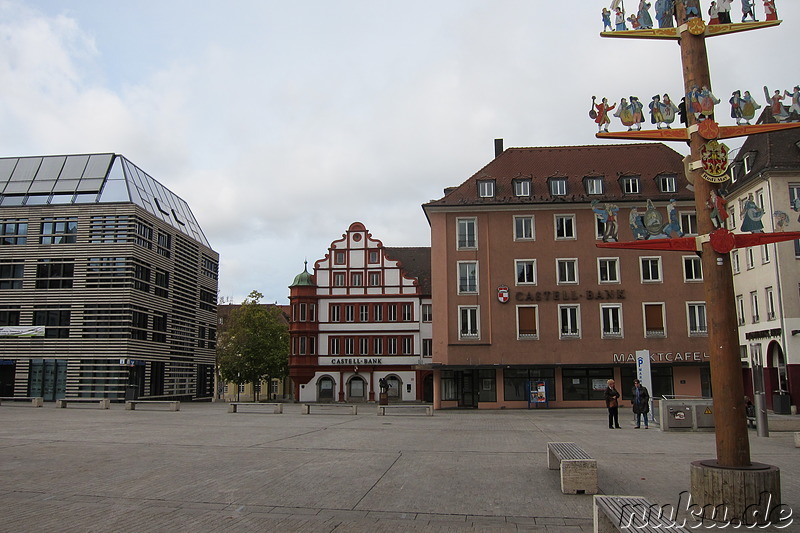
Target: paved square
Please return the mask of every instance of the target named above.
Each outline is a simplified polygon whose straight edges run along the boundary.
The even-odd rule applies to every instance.
[[[51,404],[38,408],[4,402],[0,411],[0,502],[3,510],[0,531],[124,532],[201,530],[205,532],[278,531],[328,532],[419,531],[502,531],[591,532],[592,498],[588,495],[564,495],[560,491],[558,471],[547,470],[546,442],[574,441],[597,459],[600,493],[644,496],[654,503],[678,505],[680,492],[689,490],[689,463],[715,457],[714,433],[686,433],[634,430],[625,412],[623,430],[609,430],[604,409],[505,411],[437,411],[434,417],[396,414],[377,416],[374,406],[362,406],[357,416],[336,414],[302,415],[299,404],[286,404],[284,414],[228,413],[226,403],[182,404],[180,412],[141,409],[127,411],[118,403],[106,411],[84,406],[57,409]],[[772,431],[770,438],[760,438],[750,429],[752,459],[780,467],[784,505],[800,510],[800,449],[794,447],[793,431],[800,431],[800,417],[770,417],[771,425],[786,431]],[[800,531],[800,516],[790,526],[779,531]]]

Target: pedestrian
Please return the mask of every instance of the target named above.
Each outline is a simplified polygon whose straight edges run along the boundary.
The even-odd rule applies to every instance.
[[[608,411],[608,415],[609,429],[621,429],[618,417],[618,410],[620,394],[615,387],[615,382],[612,378],[607,381],[607,388],[604,393],[605,400]]]
[[[648,423],[648,419],[650,395],[646,387],[642,386],[639,379],[635,379],[632,391],[632,407],[633,411],[636,416],[636,423],[635,428],[638,429],[641,425],[641,419],[643,416],[645,429],[649,429]]]

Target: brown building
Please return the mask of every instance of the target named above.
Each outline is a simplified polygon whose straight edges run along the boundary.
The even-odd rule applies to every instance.
[[[706,318],[700,259],[693,253],[622,250],[596,247],[603,240],[613,241],[617,221],[620,241],[696,234],[696,215],[693,193],[685,178],[682,155],[661,144],[620,145],[499,149],[495,159],[459,186],[446,189],[444,197],[423,205],[431,227],[432,270],[434,407],[528,408],[528,384],[545,383],[550,407],[601,406],[606,380],[615,377],[624,396],[629,394],[635,370],[634,355],[637,350],[650,350],[654,395],[710,395]]]

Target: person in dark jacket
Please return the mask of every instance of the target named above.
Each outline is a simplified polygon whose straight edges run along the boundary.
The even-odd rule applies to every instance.
[[[608,409],[608,415],[609,429],[621,429],[618,418],[618,410],[620,394],[616,389],[614,379],[607,380],[607,388],[604,394],[606,405]]]
[[[641,419],[643,418],[645,429],[649,429],[648,424],[648,419],[650,395],[646,387],[642,386],[640,380],[635,379],[632,391],[632,407],[636,417],[636,424],[635,428],[640,428]]]

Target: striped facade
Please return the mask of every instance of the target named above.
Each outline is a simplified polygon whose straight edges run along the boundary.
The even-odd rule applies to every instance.
[[[0,158],[0,396],[43,396],[47,401],[65,397],[107,397],[117,401],[132,397],[206,398],[212,396],[215,355],[218,254],[211,249],[186,203],[123,157],[115,154]],[[26,337],[14,336],[15,329],[38,326],[39,336]]]

